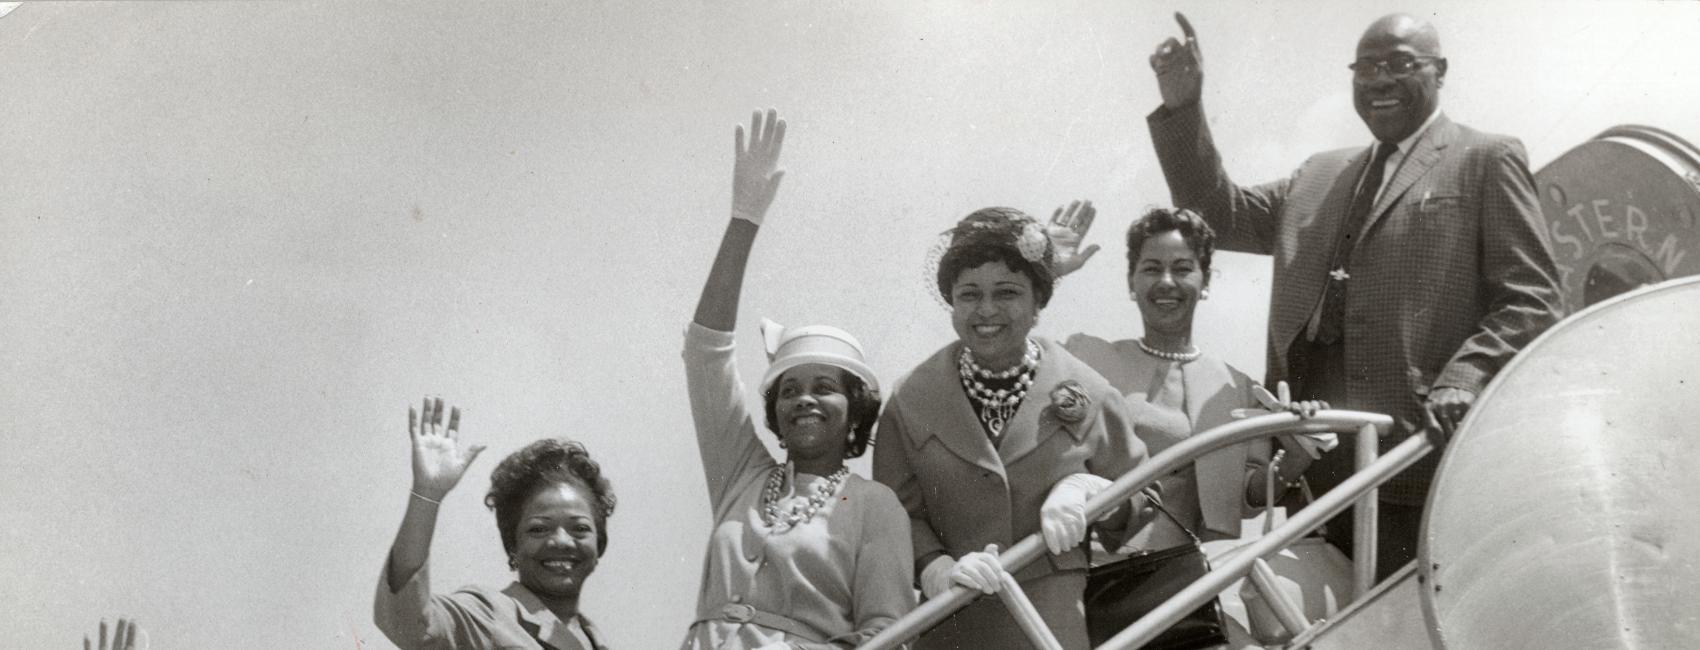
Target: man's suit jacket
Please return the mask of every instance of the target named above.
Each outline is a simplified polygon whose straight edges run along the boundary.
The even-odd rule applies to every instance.
[[[1344,321],[1347,403],[1335,406],[1388,413],[1405,433],[1421,430],[1423,405],[1432,390],[1448,386],[1478,393],[1517,351],[1561,317],[1562,301],[1550,247],[1523,147],[1515,138],[1480,132],[1454,123],[1441,114],[1430,124],[1386,185],[1360,230],[1350,261]],[[1321,303],[1334,247],[1358,181],[1370,159],[1369,147],[1316,154],[1286,180],[1250,187],[1234,185],[1223,167],[1198,103],[1181,111],[1159,107],[1147,122],[1175,204],[1198,211],[1217,232],[1221,249],[1273,255],[1274,273],[1268,330],[1268,378],[1271,384],[1288,376],[1287,351]],[[1420,506],[1439,456],[1434,453],[1384,487],[1383,500]]]
[[[956,359],[962,344],[950,344],[925,360],[896,386],[880,419],[873,463],[873,478],[890,486],[909,513],[917,572],[941,552],[956,558],[994,543],[1002,550],[1039,529],[1040,508],[1056,481],[1071,474],[1087,472],[1116,479],[1147,458],[1146,447],[1135,435],[1123,397],[1102,378],[1052,341],[1038,339],[1043,354],[1031,388],[1004,430],[1002,443],[994,449],[960,384]],[[1090,400],[1077,422],[1059,411],[1049,395],[1060,382],[1076,381]],[[1014,576],[1023,580],[1059,569],[1086,569],[1087,559],[1084,547],[1035,563]]]

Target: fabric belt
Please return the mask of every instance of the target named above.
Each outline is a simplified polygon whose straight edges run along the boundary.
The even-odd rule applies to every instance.
[[[692,624],[709,621],[722,621],[752,624],[782,632],[815,643],[825,643],[812,628],[792,618],[758,609],[750,605],[739,603],[728,603],[719,607],[717,612],[701,616]]]

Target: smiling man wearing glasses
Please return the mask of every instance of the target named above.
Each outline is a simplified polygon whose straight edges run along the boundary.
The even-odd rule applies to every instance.
[[[1320,399],[1342,408],[1393,415],[1399,431],[1382,442],[1385,450],[1407,435],[1424,432],[1444,443],[1484,386],[1515,353],[1561,316],[1557,277],[1524,149],[1515,138],[1477,131],[1450,121],[1438,108],[1448,66],[1433,25],[1401,13],[1372,22],[1359,41],[1351,70],[1354,107],[1375,140],[1368,146],[1314,155],[1287,179],[1254,186],[1235,185],[1225,172],[1201,107],[1202,57],[1193,27],[1177,13],[1185,40],[1167,39],[1150,58],[1164,102],[1147,121],[1174,203],[1197,211],[1218,231],[1220,249],[1273,255],[1274,273],[1268,329],[1268,381],[1289,381],[1297,399]],[[1380,489],[1378,573],[1385,577],[1415,557],[1423,503],[1438,459],[1436,452]],[[1340,483],[1353,469],[1352,439],[1344,436],[1342,446],[1311,465],[1305,476],[1318,494]],[[1351,554],[1350,512],[1327,524],[1328,540]]]

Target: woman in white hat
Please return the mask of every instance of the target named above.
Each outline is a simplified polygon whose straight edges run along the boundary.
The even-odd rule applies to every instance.
[[[786,124],[771,110],[753,115],[747,147],[743,127],[737,128],[732,215],[687,333],[684,354],[691,405],[714,519],[695,616],[682,648],[850,648],[871,637],[913,607],[908,518],[892,491],[849,472],[844,462],[868,449],[879,410],[878,383],[854,337],[834,327],[814,326],[786,330],[768,322],[762,329],[771,365],[761,380],[765,428],[775,433],[787,458],[775,459],[760,440],[755,418],[744,408],[744,386],[736,370],[733,332],[744,271],[752,243],[784,172],[776,170]]]

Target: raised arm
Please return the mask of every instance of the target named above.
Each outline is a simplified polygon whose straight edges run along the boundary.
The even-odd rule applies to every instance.
[[[1291,178],[1256,186],[1240,187],[1229,178],[1213,140],[1201,103],[1202,59],[1195,32],[1188,21],[1177,12],[1176,17],[1186,38],[1184,43],[1169,37],[1150,58],[1164,102],[1147,117],[1148,129],[1175,206],[1197,211],[1217,233],[1219,249],[1240,252],[1271,254],[1278,222]]]
[[[756,233],[775,195],[784,173],[776,168],[784,138],[786,125],[771,108],[764,113],[757,111],[752,116],[747,145],[745,129],[741,126],[736,129],[732,213],[714,262],[700,295],[694,318],[697,324],[716,331],[731,332],[735,327],[742,282],[749,254]]]
[[[734,360],[734,337],[741,287],[751,246],[784,173],[776,168],[786,128],[774,110],[753,113],[747,139],[743,126],[736,129],[732,213],[699,300],[684,351],[687,390],[712,509],[718,513],[731,487],[749,472],[770,466],[772,460],[757,434],[757,425],[745,408],[745,389]]]
[[[1196,104],[1201,97],[1202,79],[1202,57],[1195,31],[1183,14],[1176,12],[1175,18],[1183,33],[1184,43],[1172,37],[1165,40],[1150,57],[1150,63],[1157,77],[1164,107],[1173,110]]]
[[[445,641],[464,631],[483,627],[492,616],[486,603],[475,597],[431,593],[427,561],[439,507],[484,447],[476,444],[463,449],[458,439],[459,409],[449,410],[445,427],[445,409],[442,399],[426,398],[420,411],[409,410],[408,422],[413,478],[405,514],[374,596],[374,623],[393,642],[402,649],[463,647]]]
[[[411,443],[412,474],[413,478],[404,519],[392,546],[387,568],[388,586],[392,592],[397,591],[424,565],[428,557],[439,507],[442,501],[458,483],[469,466],[484,449],[484,445],[474,445],[463,449],[458,438],[459,408],[451,409],[444,427],[444,404],[441,398],[425,398],[421,410],[409,409],[408,430]]]

